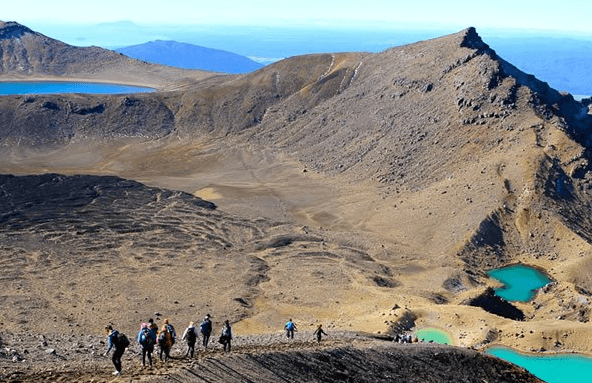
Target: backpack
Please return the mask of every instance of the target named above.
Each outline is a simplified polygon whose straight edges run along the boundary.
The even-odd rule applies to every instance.
[[[118,333],[117,336],[116,345],[117,347],[121,347],[123,349],[127,348],[130,344],[130,342],[126,335],[122,333]]]
[[[231,328],[226,326],[224,326],[222,330],[222,336],[226,337],[230,337],[231,333]]]
[[[164,332],[161,332],[158,337],[158,343],[161,348],[167,346],[167,336],[168,331]]]
[[[202,321],[200,325],[200,331],[202,334],[206,334],[206,335],[211,333],[211,322],[209,321]]]
[[[153,345],[153,338],[150,333],[150,330],[146,328],[142,330],[141,338],[140,339],[140,343],[144,348],[149,347]]]
[[[290,330],[294,330],[294,323],[290,321],[291,322],[287,322],[286,325],[286,329],[292,331]]]
[[[171,341],[171,345],[174,345],[175,343],[176,334],[175,330],[173,326],[169,324],[168,326],[167,324],[167,329],[170,335]]]
[[[186,337],[186,339],[187,343],[192,344],[194,344],[196,341],[196,336],[195,329],[194,327],[190,327],[187,332]]]

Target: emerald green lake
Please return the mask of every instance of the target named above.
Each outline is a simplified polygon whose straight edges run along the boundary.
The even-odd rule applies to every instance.
[[[491,347],[485,352],[522,367],[526,369],[534,375],[543,380],[549,383],[559,383],[588,382],[592,380],[592,358],[586,356],[573,354],[537,355],[523,354],[508,348],[502,347]]]
[[[435,343],[451,345],[452,341],[451,336],[446,332],[438,329],[432,328],[425,328],[416,331],[415,334],[420,342],[422,341],[429,342],[431,341]]]
[[[496,295],[508,301],[518,301],[527,302],[532,298],[538,289],[551,282],[551,279],[541,272],[532,267],[524,265],[514,265],[510,266],[491,270],[487,272],[489,276],[501,282],[504,286],[495,290]]]
[[[81,93],[102,94],[119,94],[145,92],[150,92],[155,90],[151,88],[116,84],[76,82],[0,82],[0,95],[14,95],[37,94]]]

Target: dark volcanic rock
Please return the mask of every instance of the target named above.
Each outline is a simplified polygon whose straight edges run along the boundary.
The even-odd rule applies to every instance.
[[[18,38],[22,36],[26,33],[34,33],[32,30],[26,27],[15,22],[0,22],[0,40],[5,39],[9,39]]]
[[[494,288],[488,288],[484,293],[468,301],[468,305],[482,308],[486,311],[496,315],[510,319],[523,321],[525,317],[524,313],[520,310],[505,300],[495,295]]]
[[[109,176],[64,176],[53,174],[47,174],[36,176],[24,176],[0,175],[0,197],[3,202],[0,206],[0,230],[11,230],[45,222],[68,220],[73,223],[77,221],[80,225],[79,230],[83,230],[83,226],[91,225],[86,219],[93,211],[107,215],[112,211],[123,217],[126,211],[130,212],[161,199],[178,198],[189,202],[204,209],[215,209],[216,205],[185,193],[148,187],[137,182]],[[134,230],[133,226],[126,225],[125,230]],[[115,230],[121,223],[115,223]]]
[[[398,345],[396,346],[382,346],[360,349],[355,347],[302,351],[289,351],[269,353],[241,354],[202,360],[194,366],[180,371],[171,376],[180,381],[193,382],[237,382],[254,381],[262,383],[283,381],[298,382],[422,382],[542,382],[523,369],[496,358],[473,351],[458,348],[433,345]],[[230,374],[225,366],[233,366]]]

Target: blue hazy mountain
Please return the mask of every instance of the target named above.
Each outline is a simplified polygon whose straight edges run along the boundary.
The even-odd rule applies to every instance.
[[[210,71],[230,73],[235,74],[248,73],[263,67],[263,65],[246,57],[227,51],[208,48],[196,45],[171,41],[156,40],[142,44],[130,46],[118,49],[116,51],[128,56],[134,58],[154,63],[189,69],[198,69]]]

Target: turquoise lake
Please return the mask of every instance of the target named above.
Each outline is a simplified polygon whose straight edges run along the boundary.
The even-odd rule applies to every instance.
[[[527,302],[532,298],[538,289],[551,282],[551,279],[541,272],[532,267],[524,265],[514,265],[488,271],[487,274],[491,277],[501,282],[504,286],[495,290],[495,294],[508,301],[518,301]]]
[[[450,345],[452,344],[452,340],[450,335],[446,332],[438,329],[432,328],[425,328],[416,331],[415,334],[419,341],[431,342]]]
[[[151,88],[125,85],[115,84],[77,82],[0,82],[0,95],[15,95],[38,94],[82,93],[99,94],[119,94],[132,93],[151,92],[155,90]]]
[[[522,367],[526,369],[534,375],[543,380],[549,383],[560,383],[587,382],[592,381],[592,358],[587,356],[572,354],[538,355],[522,354],[511,349],[503,347],[491,347],[485,352]]]

